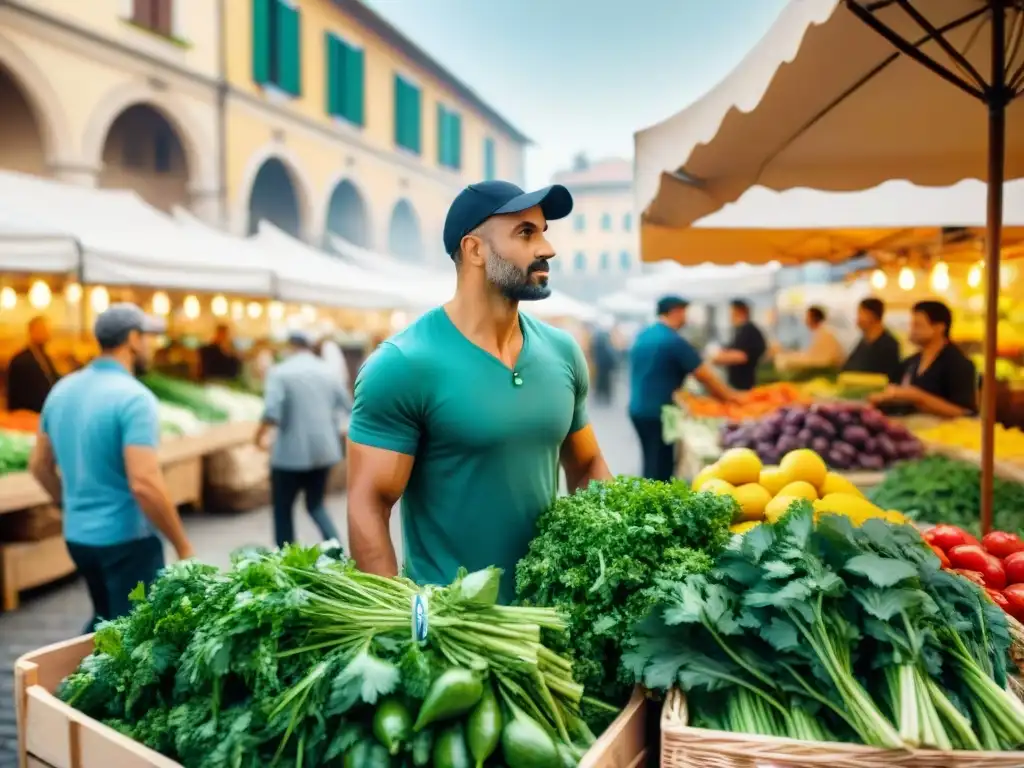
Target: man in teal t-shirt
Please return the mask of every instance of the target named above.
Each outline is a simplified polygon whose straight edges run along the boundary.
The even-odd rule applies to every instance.
[[[493,181],[470,185],[452,203],[444,227],[444,245],[456,264],[458,282],[455,297],[380,345],[359,371],[349,432],[348,509],[350,547],[360,569],[391,576],[398,570],[388,526],[391,509],[401,496],[406,570],[417,583],[447,584],[462,565],[471,570],[493,565],[504,569],[500,598],[506,602],[514,596],[514,569],[535,534],[536,519],[556,498],[560,461],[571,491],[610,475],[587,417],[588,370],[582,351],[570,335],[517,311],[519,303],[549,297],[548,262],[556,254],[544,235],[548,221],[565,217],[573,210],[570,193],[559,184],[528,194],[509,182]]]

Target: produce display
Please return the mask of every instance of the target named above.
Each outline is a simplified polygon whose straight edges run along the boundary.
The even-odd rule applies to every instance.
[[[815,378],[801,385],[801,390],[805,396],[821,399],[834,399],[863,400],[869,396],[885,389],[889,384],[888,376],[877,374],[849,372],[842,372],[834,380],[823,378]]]
[[[351,768],[502,766],[509,768],[560,768],[574,765],[595,738],[579,714],[584,689],[572,677],[572,663],[541,644],[541,630],[560,631],[564,626],[555,609],[496,606],[500,573],[495,568],[462,575],[450,586],[421,589],[404,578],[386,578],[360,573],[337,550],[291,546],[274,553],[241,553],[227,572],[189,560],[168,567],[146,594],[141,585],[131,595],[136,604],[131,615],[102,625],[95,636],[95,650],[58,688],[58,696],[70,705],[191,768],[243,768],[336,765]]]
[[[220,384],[211,384],[204,387],[205,394],[210,404],[226,413],[229,421],[241,422],[246,421],[255,422],[261,420],[264,409],[264,404],[261,397]]]
[[[140,379],[156,396],[160,403],[160,417],[162,433],[167,436],[186,436],[200,433],[210,425],[227,422],[258,421],[263,414],[263,402],[260,397],[223,385],[199,385],[150,371]]]
[[[821,403],[808,406],[787,406],[766,417],[754,422],[730,422],[723,427],[722,443],[725,448],[743,447],[754,449],[765,463],[774,464],[785,454],[797,449],[808,448],[823,456],[831,467],[838,470],[881,470],[898,460],[921,456],[922,444],[901,424],[891,421],[875,408],[853,403]]]
[[[928,456],[916,461],[898,464],[889,470],[881,483],[871,489],[869,496],[876,505],[889,509],[898,509],[918,521],[932,523],[949,523],[980,536],[980,470],[973,463],[940,456]],[[1024,533],[1024,485],[998,478],[994,479],[993,502],[993,524],[996,529]]]
[[[39,427],[40,415],[32,411],[24,410],[17,410],[15,411],[0,411],[0,430],[12,432],[25,432],[34,434],[38,432]]]
[[[970,533],[951,525],[939,525],[925,532],[924,536],[945,569],[953,570],[984,588],[994,602],[1019,621],[1024,621],[1024,541],[1018,535],[1002,531],[993,531],[985,535],[980,542]]]
[[[191,411],[202,421],[210,423],[222,423],[228,421],[228,413],[222,408],[214,405],[204,387],[199,385],[153,372],[149,372],[139,378],[141,382],[153,392],[160,401],[185,408]]]
[[[947,421],[928,429],[917,431],[917,437],[924,441],[945,447],[977,452],[981,452],[981,425],[979,420],[962,418]],[[994,428],[995,440],[995,454],[997,459],[1014,460],[1024,460],[1024,432],[1016,428],[1009,428],[997,423]]]
[[[752,529],[717,556],[714,569],[663,584],[656,604],[636,629],[622,666],[651,689],[663,691],[677,685],[687,694],[691,725],[712,729],[814,741],[854,742],[887,749],[1010,750],[1024,746],[1024,705],[1007,689],[1010,636],[1006,616],[987,597],[980,587],[940,568],[940,561],[914,528],[873,519],[856,528],[842,516],[825,515],[816,521],[810,503],[798,500],[781,520]]]
[[[693,489],[731,497],[737,502],[731,531],[741,534],[763,521],[775,522],[784,516],[793,502],[800,499],[811,502],[817,514],[827,513],[844,515],[856,526],[872,518],[882,518],[898,523],[906,522],[903,515],[895,511],[886,511],[867,500],[862,492],[847,478],[830,470],[820,455],[808,449],[798,449],[786,454],[777,466],[764,466],[756,452],[747,448],[733,448],[725,452],[715,463],[704,468],[693,480]]]
[[[666,443],[684,442],[687,451],[700,458],[714,458],[721,454],[719,434],[724,420],[715,418],[694,418],[678,406],[668,405],[662,407],[662,428],[663,438]]]
[[[576,678],[590,694],[617,705],[626,702],[634,680],[619,673],[619,660],[632,624],[649,610],[656,584],[662,579],[678,580],[691,573],[705,572],[729,538],[728,527],[734,515],[735,505],[727,498],[691,491],[683,481],[662,482],[624,477],[603,483],[592,483],[588,488],[558,499],[538,520],[538,532],[525,558],[519,564],[516,575],[517,595],[521,604],[550,606],[559,610],[568,623],[568,634],[549,638],[555,649],[565,650],[572,659]]]
[[[724,403],[712,398],[693,395],[685,392],[680,393],[678,397],[680,403],[692,417],[703,418],[754,419],[771,413],[786,405],[808,402],[798,386],[789,383],[781,382],[756,387],[748,392],[740,393],[743,401],[739,404]]]
[[[161,436],[171,438],[189,436],[199,434],[208,429],[209,424],[200,420],[190,409],[164,402],[158,401],[158,411],[160,423]]]
[[[23,472],[27,470],[30,456],[35,443],[35,432],[13,431],[6,429],[0,429],[0,476],[16,472]]]

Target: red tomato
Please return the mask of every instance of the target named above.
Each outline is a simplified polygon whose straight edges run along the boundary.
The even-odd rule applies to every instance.
[[[1010,613],[1010,603],[1008,598],[1000,591],[986,588],[986,592],[995,604],[1002,608],[1005,612]]]
[[[1024,621],[1024,584],[1014,584],[1003,590],[1003,594],[1010,606],[1006,609],[1008,613],[1020,621]]]
[[[1017,552],[1007,556],[1003,562],[1003,566],[1006,574],[1008,584],[1017,584],[1024,583],[1024,552]]]
[[[934,544],[934,529],[929,529],[923,532],[922,536],[929,545]]]
[[[938,558],[939,558],[942,568],[947,569],[951,568],[951,564],[949,559],[944,551],[932,543],[931,548]]]
[[[985,587],[985,583],[983,575],[980,572],[963,569],[954,569],[954,572],[981,587]]]
[[[1024,542],[1016,535],[1011,533],[1000,531],[993,531],[983,537],[982,542],[984,549],[993,555],[1001,559],[1006,557],[1016,552],[1024,551]]]
[[[948,552],[954,547],[972,543],[977,544],[977,540],[971,541],[972,537],[960,528],[949,525],[939,525],[929,531],[932,535],[930,543],[935,545]]]
[[[976,571],[982,574],[984,581],[984,586],[994,589],[1003,589],[1006,585],[1006,575],[1001,561],[988,553],[981,546],[971,545],[960,545],[949,550],[948,555],[951,563],[955,568]]]

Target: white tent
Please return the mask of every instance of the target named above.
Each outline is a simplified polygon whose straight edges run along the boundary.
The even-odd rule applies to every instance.
[[[186,290],[209,291],[227,290],[251,295],[270,296],[273,278],[268,271],[250,268],[232,255],[220,252],[209,239],[180,227],[171,218],[152,208],[133,192],[94,189],[69,185],[11,172],[0,172],[0,197],[6,221],[26,221],[58,236],[56,242],[67,248],[60,235],[73,237],[81,247],[81,270],[84,283],[141,286]]]
[[[735,297],[740,298],[773,291],[776,286],[776,275],[781,267],[777,264],[768,264],[756,266],[740,265],[728,267],[707,265],[692,267],[683,267],[673,262],[656,264],[652,274],[631,278],[627,282],[627,291],[637,297],[652,299],[668,294],[678,294],[691,301],[715,301]]]
[[[0,207],[0,272],[44,273],[49,274],[76,272],[80,265],[80,254],[78,242],[72,235],[58,231],[44,224],[33,223]]]
[[[456,280],[454,268],[447,270],[437,270],[399,260],[393,257],[368,251],[333,234],[330,239],[331,246],[343,257],[352,263],[388,276],[390,280],[412,285],[409,290],[420,297],[418,309],[425,309],[440,305],[451,299],[455,292]],[[523,303],[520,309],[539,318],[568,318],[586,322],[596,322],[605,314],[595,307],[557,291],[552,291],[552,295],[542,301]]]
[[[655,307],[654,302],[646,298],[642,298],[626,291],[619,291],[600,298],[597,303],[598,307],[607,312],[617,315],[636,317],[642,317],[654,315]]]
[[[266,221],[260,221],[256,235],[247,242],[264,253],[267,266],[275,273],[277,286],[276,294],[281,300],[357,309],[397,309],[407,307],[409,300],[402,287],[378,274],[344,262],[300,241]]]

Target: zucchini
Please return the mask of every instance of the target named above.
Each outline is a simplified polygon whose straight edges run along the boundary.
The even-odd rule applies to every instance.
[[[470,751],[475,761],[476,768],[482,768],[485,762],[495,751],[500,741],[502,729],[502,717],[500,707],[490,684],[486,684],[480,701],[470,713],[467,722],[467,739]]]

